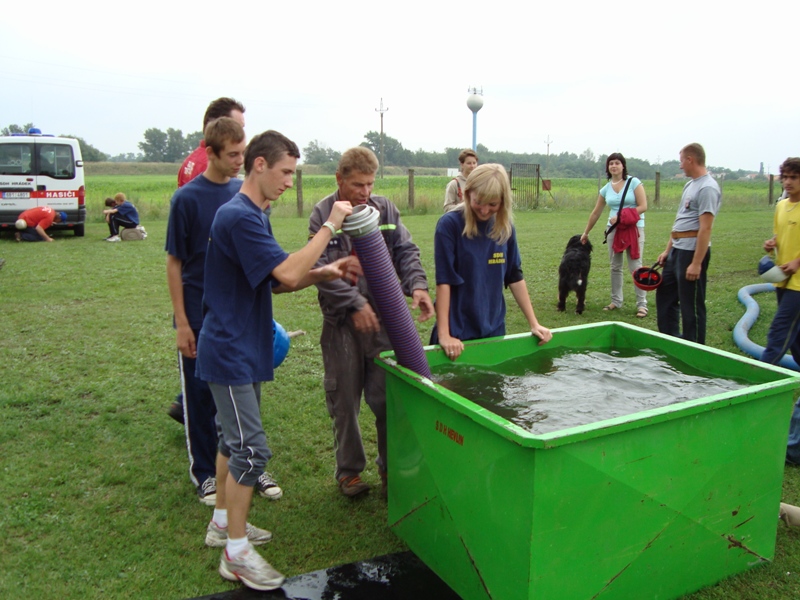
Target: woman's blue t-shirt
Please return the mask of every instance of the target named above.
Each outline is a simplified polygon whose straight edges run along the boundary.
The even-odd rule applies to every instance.
[[[505,244],[499,244],[486,236],[495,220],[479,224],[479,235],[471,239],[462,234],[465,224],[463,209],[443,214],[437,223],[434,242],[435,249],[436,283],[450,285],[450,300],[449,323],[451,336],[464,340],[469,340],[504,335],[506,308],[503,287],[523,279],[515,229]]]
[[[598,192],[605,200],[610,209],[608,226],[610,223],[610,218],[618,213],[622,198],[622,193],[625,189],[625,183],[619,192],[615,192],[610,181]],[[629,176],[631,181],[625,196],[625,202],[623,208],[634,208],[636,205],[634,191],[642,183],[638,178]],[[645,215],[641,214],[637,226],[643,229]]]

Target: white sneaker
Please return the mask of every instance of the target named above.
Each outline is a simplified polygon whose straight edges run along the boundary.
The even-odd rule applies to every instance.
[[[257,552],[253,546],[248,544],[248,548],[235,559],[229,559],[226,550],[223,551],[219,567],[219,574],[228,581],[240,581],[250,588],[261,591],[277,589],[283,584],[285,577],[277,571]]]
[[[121,237],[118,235],[113,235],[115,236],[111,236],[105,239],[105,241],[110,242],[119,242],[121,241]]]
[[[228,529],[219,527],[213,520],[208,523],[205,544],[210,547],[225,547],[228,536]],[[246,523],[246,532],[248,540],[253,546],[261,545],[271,541],[272,537],[272,533],[267,530],[258,528],[249,523]]]

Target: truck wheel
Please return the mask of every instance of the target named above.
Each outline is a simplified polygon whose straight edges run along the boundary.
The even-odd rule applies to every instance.
[[[84,229],[84,224],[78,224],[80,225],[76,225],[74,229],[74,233],[75,237],[84,237],[85,232]]]

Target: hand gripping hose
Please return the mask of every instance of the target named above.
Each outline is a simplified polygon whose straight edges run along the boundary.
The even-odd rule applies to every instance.
[[[351,237],[367,283],[372,294],[382,322],[386,330],[399,364],[424,377],[431,378],[432,376],[421,342],[399,282],[383,236],[378,228],[380,217],[379,211],[373,207],[366,205],[355,206],[352,214],[343,221],[342,230]]]

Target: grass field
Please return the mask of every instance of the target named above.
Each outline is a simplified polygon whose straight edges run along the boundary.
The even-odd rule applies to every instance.
[[[0,449],[2,453],[0,527],[6,537],[0,548],[0,598],[187,598],[238,588],[217,575],[219,552],[202,545],[210,508],[200,505],[188,480],[183,430],[164,413],[179,387],[170,306],[164,275],[164,220],[147,211],[143,222],[150,235],[143,243],[104,243],[105,224],[89,222],[84,239],[58,233],[53,244],[18,244],[0,237],[0,256],[8,261],[0,273],[3,384],[0,388]],[[250,521],[273,531],[276,539],[263,550],[269,561],[288,576],[405,549],[386,526],[386,506],[376,493],[354,503],[340,496],[334,483],[332,441],[322,388],[322,364],[318,341],[322,322],[313,289],[297,293],[275,297],[276,318],[289,329],[303,329],[309,334],[294,339],[287,360],[264,390],[263,415],[274,457],[269,466],[286,493],[278,503],[256,498]],[[649,319],[634,319],[633,284],[627,285],[625,307],[611,315],[600,310],[609,300],[608,260],[599,227],[592,235],[596,248],[585,314],[556,312],[557,265],[568,236],[582,231],[593,201],[590,196],[581,210],[528,211],[516,215],[526,277],[540,322],[552,328],[615,318],[655,330],[653,297]],[[735,297],[740,287],[758,281],[754,268],[773,223],[768,206],[730,209],[725,205],[715,225],[709,284],[709,345],[739,354],[730,333],[744,310]],[[692,600],[781,600],[800,597],[800,531],[778,528],[776,560],[688,597]],[[166,205],[171,194],[166,185],[90,179],[90,201],[99,190],[126,191],[141,208],[150,202]],[[651,263],[666,243],[675,207],[647,212],[646,264]],[[433,230],[439,214],[414,214],[403,218],[421,249],[424,266],[433,278]],[[305,244],[307,221],[293,216],[291,199],[285,216],[278,210],[273,223],[278,240],[291,252]],[[762,345],[774,310],[772,298],[759,295],[762,313],[750,336]],[[783,498],[800,504],[800,469],[786,467]],[[525,323],[509,296],[508,333],[525,332]],[[366,408],[361,419],[370,457],[375,457],[374,429]],[[377,484],[378,472],[370,461],[364,479]],[[427,340],[432,323],[419,324],[420,335]]]
[[[156,174],[120,174],[86,175],[88,222],[102,222],[103,199],[123,191],[137,207],[143,218],[152,220],[165,219],[169,209],[169,201],[176,188],[175,172]],[[409,178],[405,176],[389,176],[376,180],[374,193],[387,196],[407,214],[440,214],[445,188],[451,178],[428,176],[414,178],[414,209],[409,211]],[[562,211],[590,211],[596,202],[599,188],[605,181],[586,179],[554,179],[552,183],[552,192],[541,192],[537,205],[537,212]],[[767,182],[730,181],[722,183],[726,211],[745,210],[768,206],[769,190]],[[331,175],[304,175],[302,177],[302,214],[307,217],[315,203],[336,189],[335,177]],[[661,184],[659,204],[655,204],[655,181],[643,181],[651,208],[675,212],[685,182],[680,180],[663,180]],[[292,216],[298,214],[297,185],[285,193],[275,207],[275,216]]]

